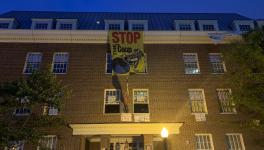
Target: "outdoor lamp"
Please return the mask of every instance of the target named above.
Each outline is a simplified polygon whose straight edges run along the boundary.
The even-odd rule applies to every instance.
[[[167,150],[167,148],[168,150],[167,145],[168,131],[164,126],[161,131],[161,136],[163,139],[164,149]]]
[[[161,137],[164,138],[168,138],[168,131],[164,126],[161,131]]]

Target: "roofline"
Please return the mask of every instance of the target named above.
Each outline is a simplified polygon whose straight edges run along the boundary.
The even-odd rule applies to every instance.
[[[139,12],[141,11],[135,12],[122,12],[108,11],[104,11],[100,12],[96,11],[86,11],[88,12],[82,11],[52,11],[46,10],[48,11],[42,10],[24,10],[26,11],[22,10],[10,10],[12,11],[8,11],[1,14],[1,15],[6,13],[15,12],[35,12],[52,13],[129,13],[146,14],[234,14],[239,15],[245,17],[245,16],[239,14],[234,12]],[[249,19],[251,19],[250,17]]]

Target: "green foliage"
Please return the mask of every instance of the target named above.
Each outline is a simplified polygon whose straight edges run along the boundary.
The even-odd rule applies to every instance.
[[[62,109],[63,100],[69,96],[70,92],[50,71],[35,71],[30,75],[24,78],[21,78],[15,81],[3,83],[0,86],[0,147],[10,146],[10,141],[21,141],[23,140],[36,145],[43,134],[42,129],[46,127],[58,127],[66,124],[62,118],[55,116],[42,115],[43,109],[43,105],[52,106],[56,108]],[[40,110],[36,112],[32,111],[30,115],[22,116],[15,116],[14,112],[16,108],[29,108],[32,110]]]
[[[232,90],[233,98],[240,107],[241,111],[245,111],[251,115],[252,120],[247,123],[253,125],[251,126],[259,127],[263,128],[264,122],[263,124],[264,118],[264,29],[257,29],[244,35],[242,41],[238,41],[234,43],[227,49],[223,50],[225,62],[229,65],[227,75],[233,87]],[[252,123],[255,120],[259,120],[258,124]]]

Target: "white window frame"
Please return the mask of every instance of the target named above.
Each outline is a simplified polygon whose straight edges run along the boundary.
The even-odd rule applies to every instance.
[[[119,24],[120,26],[120,30],[118,31],[123,31],[124,29],[124,20],[104,20],[105,24],[105,30],[109,30],[109,25],[112,24]]]
[[[259,28],[263,28],[264,26],[264,20],[260,20],[256,21]]]
[[[121,103],[121,99],[122,93],[121,89],[105,89],[104,92],[104,101],[103,114],[109,115],[110,114],[118,114],[122,113]],[[118,101],[118,103],[114,104],[106,104],[106,99],[107,99],[106,95],[107,97],[106,92],[108,91],[114,91],[119,92],[118,98],[116,98]],[[120,108],[119,113],[106,113],[105,110],[105,106],[108,105],[119,105],[119,110]]]
[[[209,60],[211,67],[211,73],[214,74],[223,74],[227,71],[226,68],[225,62],[224,62],[222,53],[211,53],[207,54],[209,55]],[[222,58],[222,62],[221,62],[224,72],[219,73],[215,72],[213,72],[213,68],[212,63],[210,59],[211,54],[212,55],[218,55]]]
[[[55,136],[55,143],[53,139],[52,142],[53,140],[52,144],[52,147],[54,147],[50,150],[56,150],[57,148],[57,141],[58,139],[56,135],[46,135],[41,138],[54,138]],[[41,150],[39,145],[38,147],[37,145],[37,150]],[[39,142],[40,143],[42,139],[40,139]],[[49,146],[48,148],[50,148]]]
[[[4,147],[4,150],[12,150],[10,149],[15,150],[24,150],[24,147],[25,141],[16,141],[17,144],[21,146],[14,148],[15,147],[9,148],[11,147],[7,148],[9,147]],[[14,142],[13,140],[12,142]]]
[[[57,23],[56,24],[56,29],[59,30],[64,30],[66,29],[62,29],[60,28],[61,24],[72,24],[72,29],[69,30],[76,30],[77,28],[77,24],[78,20],[76,19],[56,19]]]
[[[108,67],[108,55],[111,55],[112,58],[112,56],[111,51],[110,53],[106,53],[106,57],[105,70],[105,74],[112,74],[112,72],[110,73],[107,72],[108,68],[107,65]]]
[[[183,24],[187,24],[191,25],[191,30],[189,31],[195,31],[195,23],[194,25],[195,20],[174,20],[175,30],[180,31],[186,32],[184,31],[186,30],[180,30],[180,25]]]
[[[212,32],[219,31],[218,21],[216,20],[197,20],[199,25],[199,30],[201,31]],[[215,30],[213,31],[207,31],[203,29],[203,25],[213,25]]]
[[[195,114],[200,113],[208,114],[207,106],[206,101],[204,90],[205,89],[188,89],[188,93],[190,106],[191,110],[191,114]],[[192,101],[190,96],[190,92],[192,91],[201,91],[202,93],[203,98],[204,112],[193,112],[192,109]]]
[[[52,29],[52,25],[53,21],[52,19],[32,19],[31,29],[38,30],[48,30]],[[47,29],[35,29],[36,24],[47,24]]]
[[[221,91],[228,90],[230,95],[232,95],[232,92],[230,88],[220,88],[216,89],[217,94],[217,98],[219,102],[220,108],[221,106],[221,110],[220,114],[237,114],[237,111],[235,105],[232,111],[228,111],[224,112],[223,109],[224,106],[223,106],[221,101],[232,101],[230,99],[228,100],[220,100],[219,95],[219,93],[217,92]]]
[[[143,31],[147,31],[148,29],[148,20],[128,20],[129,30],[130,31],[141,31],[141,30],[133,30],[133,25],[136,24],[142,24],[144,26],[144,30],[142,30]]]
[[[238,26],[243,25],[249,25],[251,29],[254,29],[254,21],[252,20],[237,20],[233,21],[233,27],[235,31],[239,33],[244,33],[248,31],[240,31],[240,27]]]
[[[30,108],[26,107],[17,107],[19,108],[15,108],[14,113],[13,111],[14,116],[29,116],[32,112],[31,113],[32,110]],[[22,99],[17,98],[18,102],[19,100],[21,104],[24,103],[29,103],[29,99],[28,101],[27,97],[23,98],[24,99],[20,98]],[[17,113],[15,112],[19,109],[31,110],[30,111],[29,113]]]
[[[196,53],[183,53],[183,58],[184,66],[184,70],[185,74],[192,75],[201,74],[201,72],[199,64],[198,54]],[[184,55],[195,55],[197,62],[196,60],[197,65],[198,73],[186,73],[186,72],[185,68],[186,69],[185,65]]]
[[[30,53],[31,54],[40,54],[41,56],[40,64],[41,66],[43,54],[40,52],[28,52],[26,57],[25,64],[24,62],[23,74],[33,74],[31,73],[27,73],[25,72],[27,68],[28,61]],[[40,68],[39,67],[39,69],[40,69]]]
[[[8,28],[5,29],[13,29],[16,28],[16,23],[14,18],[0,18],[0,23],[8,23],[9,24]],[[6,28],[2,28],[4,29]]]
[[[214,150],[214,145],[213,141],[212,134],[204,133],[198,133],[200,134],[195,134],[195,141],[196,144],[194,145],[197,145],[197,138],[196,137],[199,136],[209,136],[210,142],[209,140],[211,148],[212,149],[198,149],[195,147],[196,150]]]
[[[135,114],[150,114],[149,99],[149,89],[133,89],[133,112]],[[146,91],[147,93],[147,103],[136,103],[135,101],[135,97],[134,96],[135,96],[134,92],[136,91]],[[137,104],[147,104],[148,106],[148,113],[135,113],[134,109],[134,105]]]
[[[228,150],[245,150],[245,146],[242,134],[240,133],[226,133],[225,135],[227,139],[227,144],[226,142],[227,150],[229,148],[228,145],[230,141],[231,143],[229,136],[239,136],[239,142],[240,142],[242,147],[241,148],[243,149],[237,148],[233,148]],[[234,142],[233,140],[232,142]]]
[[[45,105],[43,108],[43,115],[56,116],[57,116],[59,111],[58,108],[50,106]]]
[[[51,68],[52,73],[57,74],[67,74],[69,65],[69,57],[70,57],[68,52],[55,52],[53,55],[52,67]],[[53,71],[54,67],[55,59],[56,54],[68,54],[68,58],[66,70],[64,73],[57,73]]]

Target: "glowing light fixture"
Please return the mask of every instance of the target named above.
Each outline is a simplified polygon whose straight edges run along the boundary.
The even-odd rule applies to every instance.
[[[168,136],[168,131],[164,126],[161,131],[161,137],[163,138],[167,138]]]

